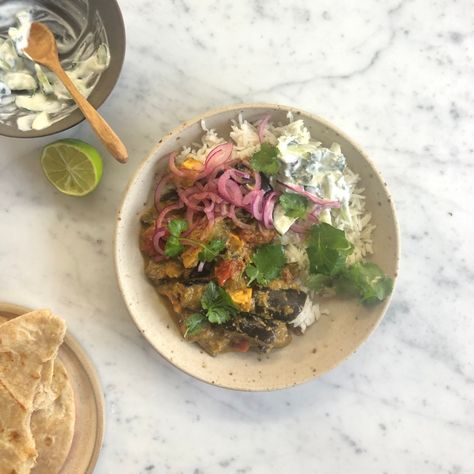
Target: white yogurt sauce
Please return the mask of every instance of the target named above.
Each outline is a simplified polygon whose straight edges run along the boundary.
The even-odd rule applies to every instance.
[[[16,25],[8,28],[8,35],[0,38],[0,122],[8,125],[15,126],[22,131],[39,130],[46,128],[70,114],[76,107],[66,89],[53,73],[30,60],[23,51],[27,45],[31,23],[38,17],[43,21],[48,18],[49,11],[36,9],[22,10],[16,14]],[[66,61],[66,72],[83,95],[88,97],[97,83],[102,72],[110,65],[110,54],[106,40],[95,49],[91,43],[94,35],[88,34],[71,61]],[[70,49],[70,46],[59,40],[58,47],[59,51]],[[57,24],[61,20],[55,14],[54,20]],[[62,27],[69,32],[69,26],[64,23]]]
[[[282,162],[282,166],[278,179],[285,183],[303,186],[308,191],[324,199],[340,201],[340,209],[327,209],[322,211],[319,217],[320,221],[333,225],[332,217],[335,213],[350,224],[351,218],[349,207],[351,192],[344,175],[346,167],[346,160],[339,145],[335,143],[329,148],[321,146],[321,142],[313,141],[302,120],[298,120],[291,123],[278,139],[279,158]],[[276,205],[274,213],[274,226],[280,234],[285,234],[296,220],[285,215],[281,205]]]

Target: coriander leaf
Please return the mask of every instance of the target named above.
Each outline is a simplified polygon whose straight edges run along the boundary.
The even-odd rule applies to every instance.
[[[276,279],[280,275],[282,267],[285,265],[286,261],[282,246],[279,244],[268,244],[259,247],[254,254],[252,258],[252,263],[247,266],[246,273],[250,280],[249,283],[255,280],[261,285],[268,284],[269,281]]]
[[[211,307],[207,312],[207,317],[209,321],[209,322],[217,324],[222,324],[226,322],[230,319],[231,316],[229,312],[223,307]]]
[[[211,281],[206,287],[203,293],[201,300],[201,304],[204,309],[207,309],[212,306],[213,303],[218,300],[220,295],[218,286],[215,282]]]
[[[352,285],[359,294],[363,302],[370,304],[378,301],[382,301],[387,295],[391,293],[393,286],[393,282],[391,278],[385,275],[378,265],[371,262],[364,262],[360,263],[356,263],[347,268],[343,273],[343,280],[345,280]]]
[[[310,289],[314,291],[319,291],[326,287],[332,286],[333,280],[330,276],[325,275],[318,273],[320,274],[310,274],[305,281],[305,285]]]
[[[257,277],[259,273],[258,269],[253,264],[249,264],[246,268],[245,271],[246,274],[249,279],[248,285],[249,284],[251,284]]]
[[[262,172],[267,175],[274,175],[278,173],[280,169],[281,165],[281,161],[278,157],[279,152],[277,147],[272,145],[268,143],[262,143],[259,151],[254,154],[251,159],[250,163],[253,169],[257,171]]]
[[[182,219],[174,219],[169,221],[168,225],[168,229],[171,235],[177,237],[179,237],[181,233],[187,230],[188,228],[188,224],[186,220]]]
[[[332,276],[336,275],[345,268],[346,260],[347,256],[351,254],[353,250],[353,246],[346,238],[344,232],[326,223],[311,226],[309,233],[307,252],[310,264],[310,272],[316,274],[320,273],[326,275]]]
[[[207,243],[208,244],[203,244],[203,248],[199,254],[198,257],[200,261],[204,261],[209,262],[215,259],[219,254],[224,249],[226,245],[226,241],[221,239],[214,239]]]
[[[170,257],[174,257],[180,254],[184,249],[183,245],[180,242],[178,237],[173,235],[171,235],[166,242],[164,252],[166,256]]]
[[[210,323],[214,323],[221,324],[227,321],[238,313],[238,309],[234,304],[228,293],[222,288],[218,286],[215,282],[211,281],[205,289],[201,299],[201,305],[204,310],[206,310],[206,316]]]
[[[310,263],[310,275],[306,282],[307,286],[312,289],[317,290],[330,285],[335,285],[340,291],[359,294],[362,301],[369,304],[381,301],[392,291],[393,283],[392,279],[386,276],[376,264],[369,262],[362,262],[347,266],[346,262],[347,256],[353,252],[353,246],[346,238],[344,232],[324,223],[320,224],[312,226],[310,230],[307,251]]]
[[[198,332],[202,330],[203,326],[206,321],[206,317],[200,313],[194,313],[185,320],[186,330],[183,337],[191,336]]]
[[[292,193],[283,193],[279,198],[279,203],[282,207],[284,211],[286,216],[294,218],[306,218],[309,209],[308,201],[304,196]]]

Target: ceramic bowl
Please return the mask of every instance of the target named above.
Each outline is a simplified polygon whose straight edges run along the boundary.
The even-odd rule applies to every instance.
[[[351,169],[360,175],[362,185],[365,189],[367,211],[371,212],[376,229],[373,235],[374,253],[370,260],[374,261],[389,275],[395,279],[397,275],[399,256],[399,236],[394,207],[383,179],[365,153],[346,135],[324,119],[291,107],[263,104],[245,104],[212,111],[182,124],[161,139],[141,165],[129,184],[117,218],[115,250],[116,268],[120,288],[127,307],[140,332],[163,357],[186,373],[211,384],[238,390],[261,391],[285,388],[313,379],[335,367],[354,352],[374,330],[381,320],[390,302],[390,298],[375,306],[364,306],[355,299],[336,297],[325,301],[323,307],[329,311],[329,316],[323,316],[300,337],[296,336],[289,346],[267,354],[247,353],[226,353],[213,358],[196,346],[183,340],[174,322],[168,305],[147,279],[144,272],[144,261],[138,247],[141,213],[151,205],[152,190],[156,174],[167,167],[166,156],[173,151],[197,141],[202,135],[201,120],[225,137],[230,132],[230,121],[241,113],[244,119],[252,121],[270,113],[274,122],[287,122],[287,114],[290,110],[296,118],[302,118],[313,136],[327,146],[334,142],[339,143]]]
[[[112,91],[118,79],[123,64],[125,53],[125,30],[122,16],[117,0],[63,0],[59,3],[55,0],[20,0],[14,6],[0,1],[0,30],[2,34],[6,34],[8,24],[5,20],[31,4],[45,7],[59,17],[66,19],[72,30],[74,30],[77,36],[82,38],[87,34],[93,34],[94,44],[100,44],[102,36],[106,35],[110,53],[110,65],[101,75],[99,80],[88,98],[92,105],[97,108],[104,102]],[[15,127],[0,123],[0,135],[18,138],[29,138],[46,136],[61,132],[76,125],[85,119],[80,109],[75,109],[71,114],[47,128],[40,130],[22,131]],[[61,58],[69,57],[69,53],[65,52]]]

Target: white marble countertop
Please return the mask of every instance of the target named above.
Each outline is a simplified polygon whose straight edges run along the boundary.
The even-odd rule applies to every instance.
[[[119,85],[101,110],[129,147],[130,163],[123,167],[106,158],[103,182],[95,193],[80,200],[57,194],[43,178],[39,163],[40,150],[51,138],[19,141],[0,137],[0,300],[36,307],[50,307],[63,317],[89,353],[100,373],[107,405],[107,430],[96,473],[361,473],[432,473],[461,474],[474,472],[474,221],[472,207],[474,167],[474,38],[471,2],[439,0],[338,2],[301,0],[297,1],[120,0],[128,35],[127,56]],[[353,357],[320,379],[287,391],[251,394],[227,391],[195,381],[161,359],[138,334],[123,304],[114,275],[112,244],[115,212],[126,183],[146,153],[165,132],[183,120],[216,106],[249,101],[281,102],[324,116],[348,133],[368,151],[390,185],[399,213],[402,239],[401,273],[393,303],[377,332]],[[85,123],[63,134],[99,144]]]

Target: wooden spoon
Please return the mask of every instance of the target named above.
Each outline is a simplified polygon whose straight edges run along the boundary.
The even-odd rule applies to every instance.
[[[60,63],[55,39],[48,27],[40,23],[34,22],[31,26],[29,37],[28,44],[24,51],[32,60],[45,66],[57,75],[67,89],[78,106],[100,139],[117,161],[124,163],[128,160],[128,154],[125,146],[120,139],[102,117],[84,97],[80,93],[72,81],[63,69]]]

